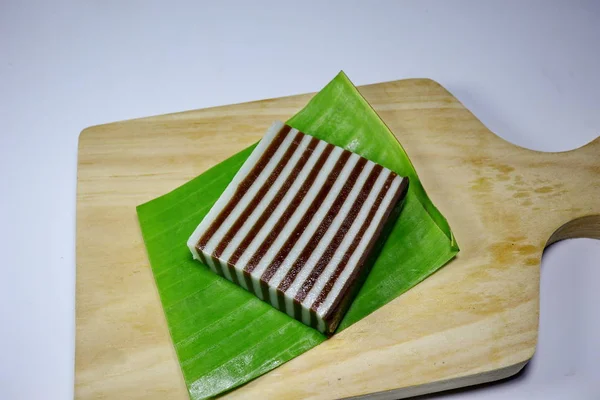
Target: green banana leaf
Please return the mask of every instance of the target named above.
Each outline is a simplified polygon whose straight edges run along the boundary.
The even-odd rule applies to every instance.
[[[326,339],[323,335],[282,313],[243,289],[218,276],[192,258],[186,245],[187,239],[221,194],[255,147],[251,146],[214,167],[170,193],[137,207],[142,233],[172,339],[191,398],[195,400],[212,397],[240,386],[314,347]],[[409,190],[403,210],[365,283],[338,328],[339,332],[395,298],[434,272],[454,257],[459,249],[446,220],[430,201],[406,153],[391,132],[342,71],[298,113],[287,122],[291,126],[311,135],[354,152],[410,178]]]

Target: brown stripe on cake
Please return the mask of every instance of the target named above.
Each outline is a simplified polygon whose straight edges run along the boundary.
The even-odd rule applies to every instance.
[[[301,132],[297,132],[297,133],[281,159],[276,166],[269,177],[265,181],[261,187],[243,211],[235,221],[217,245],[213,254],[215,257],[220,257],[233,238],[259,204],[278,178],[284,168],[297,149],[304,136]]]
[[[218,274],[224,277],[225,276],[223,267],[219,262],[215,262],[211,257],[212,264],[213,262],[214,267]]]
[[[295,228],[262,275],[261,279],[268,282],[272,277],[288,255],[304,231],[327,196],[348,160],[352,153],[343,150],[342,154],[329,174],[325,182]],[[249,266],[253,268],[262,258],[274,241],[274,237],[269,240],[264,242],[249,262]],[[292,203],[289,207],[297,208],[299,204]]]
[[[363,185],[357,197],[335,236],[333,238],[325,251],[318,261],[308,277],[295,295],[295,299],[300,302],[304,301],[307,295],[311,290],[329,263],[356,219],[364,203],[370,194],[372,189],[380,175],[383,167],[379,165],[375,165]]]
[[[258,161],[236,189],[233,195],[225,207],[219,213],[207,230],[198,241],[197,248],[203,249],[214,234],[233,210],[242,198],[247,192],[274,155],[292,128],[288,125],[284,125],[267,148]]]
[[[394,209],[399,211],[399,201],[405,197],[408,187],[408,178],[403,178],[393,197],[385,211],[381,221],[370,239],[368,244],[361,256],[357,264],[357,268],[354,269],[332,303],[330,308],[323,317],[326,325],[331,321],[341,317],[340,312],[344,309],[347,304],[341,303],[350,301],[350,297],[346,296],[347,291],[353,289],[353,286],[361,273],[365,272],[363,267],[366,262],[368,257],[374,257],[377,255],[372,250],[376,244],[384,245],[379,240],[380,235],[384,227],[396,223],[388,218]],[[365,276],[363,273],[362,277],[364,280]]]
[[[217,257],[213,256],[211,257],[214,263],[220,265],[223,270],[226,268],[229,272],[231,276],[231,281],[236,284],[239,285],[240,283],[238,277],[236,273],[236,270],[234,266],[228,263],[222,262]]]
[[[311,309],[308,309],[309,315],[309,321],[308,325],[313,328],[319,331],[317,315],[315,311]]]
[[[278,288],[284,292],[288,289],[293,282],[300,271],[305,265],[306,261],[308,260],[331,225],[351,192],[358,178],[362,172],[367,162],[366,158],[360,158],[352,170],[341,190],[310,239],[280,283]]]
[[[314,328],[317,329],[318,329],[318,324],[317,315],[316,311],[311,308],[309,308],[310,316],[310,320],[309,325]]]
[[[252,279],[250,273],[249,273],[246,271],[242,271],[245,283],[246,283],[247,290],[252,291],[250,292],[255,292],[254,289]],[[228,263],[230,265],[234,265],[229,262]]]
[[[196,247],[196,250],[198,254],[200,260],[204,265],[208,266],[208,264],[206,260],[204,255],[201,250]]]
[[[276,308],[283,312],[287,313],[287,309],[285,301],[285,293],[279,290],[280,289],[275,289],[276,293],[275,297],[277,304]],[[297,319],[302,320],[302,307],[301,303],[297,302],[296,300],[292,300],[292,317]],[[316,329],[316,325],[313,327]]]
[[[231,278],[232,282],[239,286],[240,284],[239,279],[236,272],[235,268],[230,265],[227,263],[226,262],[224,268],[226,268],[228,269],[231,276]]]
[[[287,179],[261,215],[248,233],[243,239],[229,259],[230,263],[235,264],[253,240],[280,203],[283,198],[287,193],[304,167],[319,142],[317,138],[312,138],[307,148],[297,162]],[[318,160],[314,168],[320,169],[325,162],[327,157],[334,148],[330,145],[323,154]]]
[[[281,310],[285,310],[285,294],[281,291],[277,289],[276,290],[277,308]]]
[[[200,250],[201,249],[196,248],[197,251],[200,259],[202,263],[212,270],[212,269],[207,261],[206,257],[205,256]],[[218,275],[223,276],[225,276],[224,275],[221,268],[217,266],[218,264],[216,266],[215,264],[214,270]]]
[[[259,279],[259,284],[263,300],[269,302],[269,287],[266,283]]]
[[[302,319],[302,307],[301,303],[294,299],[293,300],[293,308],[292,306],[294,317],[297,318]]]
[[[215,267],[214,271],[220,276],[225,277],[225,274],[223,273],[223,269],[222,269],[220,264],[216,264]],[[205,265],[212,271],[213,269],[207,264]]]
[[[351,257],[358,246],[361,240],[372,221],[391,185],[397,174],[390,173],[379,193],[375,201],[363,223],[360,229],[357,233],[354,239],[331,276],[326,283],[311,307],[311,309],[317,311],[322,302],[326,299],[329,293],[332,289],[335,283],[345,268]]]

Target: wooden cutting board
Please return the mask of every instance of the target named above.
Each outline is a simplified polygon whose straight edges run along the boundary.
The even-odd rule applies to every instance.
[[[427,79],[414,79],[364,86],[359,89],[397,136],[411,158],[431,198],[450,222],[462,250],[457,258],[418,286],[333,338],[228,395],[233,398],[338,398],[369,395],[376,399],[405,397],[501,379],[517,373],[534,354],[538,329],[540,262],[543,250],[550,243],[569,237],[600,237],[600,139],[569,153],[542,153],[519,148],[494,135],[438,83]],[[188,395],[170,338],[140,232],[134,207],[173,189],[258,140],[273,120],[286,120],[304,106],[312,95],[301,95],[95,126],[82,131],[79,142],[77,209],[76,366],[75,393],[77,398],[182,399]]]

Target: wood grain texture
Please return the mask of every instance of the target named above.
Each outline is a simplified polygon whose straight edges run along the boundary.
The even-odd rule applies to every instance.
[[[462,249],[457,258],[430,278],[361,321],[308,352],[227,395],[232,398],[341,398],[346,397],[399,398],[505,378],[519,371],[534,354],[538,325],[540,260],[546,244],[570,237],[600,237],[600,139],[576,150],[559,153],[542,153],[516,147],[493,134],[438,83],[423,78],[364,86],[359,89],[403,144],[433,201],[448,219]],[[258,140],[274,119],[286,120],[306,104],[312,95],[302,95],[95,126],[82,131],[79,143],[77,210],[76,366],[75,393],[77,398],[184,399],[187,393],[172,346],[137,221],[135,207],[173,189]]]

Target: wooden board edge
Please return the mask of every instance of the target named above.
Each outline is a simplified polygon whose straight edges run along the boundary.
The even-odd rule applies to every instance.
[[[473,374],[446,380],[434,382],[376,393],[347,398],[344,400],[389,400],[402,399],[434,393],[439,394],[456,389],[470,387],[474,387],[488,383],[498,383],[503,380],[514,376],[520,372],[528,363],[531,359],[531,357],[526,360],[509,366],[480,373]]]

